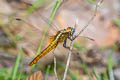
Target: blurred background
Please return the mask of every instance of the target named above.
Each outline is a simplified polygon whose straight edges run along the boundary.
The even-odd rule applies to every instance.
[[[62,80],[68,55],[69,50],[64,48],[63,44],[59,44],[55,50],[53,55],[53,51],[52,51],[39,60],[36,65],[32,67],[28,65],[30,61],[32,61],[36,54],[37,54],[48,46],[49,42],[49,37],[55,35],[57,31],[64,29],[68,27],[73,27],[77,19],[78,21],[77,28],[75,34],[81,31],[81,30],[88,22],[94,14],[95,10],[95,6],[99,0],[63,0],[62,2],[59,0],[0,0],[0,80],[55,80],[54,67],[54,63],[53,58],[55,55],[56,59],[57,73],[59,80]],[[119,38],[120,32],[120,0],[103,0],[102,4],[99,6],[94,19],[78,38],[74,41],[70,65],[66,79],[67,80],[120,80],[120,36]],[[70,46],[70,41],[68,39],[67,46]],[[84,37],[88,37],[94,39],[93,41]],[[16,18],[19,19],[21,20],[16,20]]]

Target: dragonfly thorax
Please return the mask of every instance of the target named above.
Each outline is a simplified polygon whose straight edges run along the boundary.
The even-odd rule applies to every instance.
[[[73,36],[74,32],[75,34],[75,29],[71,27],[69,27],[66,29],[69,33],[70,31],[70,36]]]

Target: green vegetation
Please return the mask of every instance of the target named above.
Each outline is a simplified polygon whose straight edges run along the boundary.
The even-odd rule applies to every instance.
[[[94,67],[93,72],[97,80],[101,80],[101,76],[97,73],[95,68]]]
[[[114,20],[113,18],[113,22],[119,27],[120,27],[120,19],[115,18]]]
[[[77,42],[74,42],[73,47],[80,51],[81,52],[86,52],[88,50],[84,47],[86,46]]]
[[[23,54],[22,49],[20,49],[20,50],[17,57],[16,62],[13,68],[11,73],[12,79],[12,80],[16,79],[16,76],[20,62],[20,61],[22,57],[22,52]]]
[[[94,0],[89,0],[87,1],[93,4],[96,4],[96,1]]]
[[[23,52],[21,48],[18,54],[18,56],[17,55],[16,62],[14,66],[12,69],[4,69],[4,68],[0,69],[0,80],[16,80],[17,79],[17,80],[23,80],[26,79],[27,76],[26,74],[23,74],[22,70],[23,71],[23,61],[21,62],[22,59],[22,54],[23,54]],[[19,66],[21,66],[19,67]],[[19,68],[19,69],[18,69]]]
[[[25,17],[26,17],[36,10],[41,7],[46,3],[51,0],[36,0],[32,5],[32,6],[28,8],[27,12],[25,13]]]
[[[49,64],[47,67],[45,78],[45,80],[48,80],[48,78],[51,66]]]
[[[36,55],[38,55],[39,54],[41,49],[46,35],[49,29],[51,23],[54,17],[57,10],[59,6],[61,1],[59,0],[57,0],[55,5],[54,6],[54,7],[51,14],[49,19],[48,24],[46,27],[41,40],[40,43],[40,44],[37,50]],[[35,67],[36,66],[33,66],[33,70]]]
[[[0,71],[0,80],[24,80],[31,74],[36,70],[40,70],[43,74],[45,80],[49,80],[49,75],[55,76],[54,75],[54,64],[52,63],[48,65],[44,65],[46,66],[36,64],[32,66],[32,69],[30,73],[28,74],[27,74],[23,72],[24,64],[23,55],[23,51],[21,47],[20,49],[17,56],[16,61],[13,67],[9,69],[5,68],[1,68]],[[89,77],[89,80],[92,80],[93,74],[97,80],[115,80],[113,73],[113,68],[115,64],[113,64],[112,59],[112,53],[110,53],[108,57],[108,63],[106,69],[107,70],[100,74],[97,71],[97,70],[94,66],[93,71],[94,72],[89,72],[89,65],[84,61],[83,61],[80,66],[80,70],[77,71],[79,72],[76,72],[70,68],[68,69],[67,80],[83,80],[85,79],[81,78],[81,73]],[[50,25],[60,5],[61,1],[62,0],[55,0],[57,1],[51,4],[51,5],[47,7],[47,9],[52,6],[53,6],[53,9],[49,18],[48,23],[46,26],[44,33],[43,32],[42,38],[38,47],[37,52],[36,50],[36,54],[37,56],[40,52],[43,44],[43,42],[50,27]],[[28,8],[25,14],[25,18],[29,16],[30,14],[44,5],[51,0],[36,0],[33,5]],[[11,42],[12,47],[16,48],[16,44],[15,42],[20,41],[22,40],[22,37],[19,35],[18,34],[14,35],[8,30],[10,29],[4,28],[3,28],[5,33],[14,41],[12,44]],[[63,76],[63,72],[65,68],[64,60],[63,62],[57,61],[57,68],[58,76],[59,80],[61,80]],[[73,46],[79,51],[83,53],[87,53],[88,50],[86,48],[84,43],[84,41],[82,45],[82,43],[75,42]],[[104,47],[99,51],[103,51],[109,48],[113,48],[111,49],[115,51],[119,50],[118,46],[115,44],[110,47]],[[120,26],[120,20],[118,19],[114,19],[113,22],[118,26]],[[91,3],[96,4],[96,1],[94,0],[86,0],[89,1]],[[3,25],[4,22],[0,19],[0,25]],[[9,46],[5,46],[5,48],[7,47]],[[120,64],[119,62],[118,64]]]
[[[106,72],[102,73],[102,75],[99,75],[94,67],[93,72],[97,80],[116,80],[114,79],[113,70],[113,65],[114,65],[112,61],[112,53],[110,53],[108,57],[108,68]],[[108,72],[107,73],[107,71],[108,71]]]

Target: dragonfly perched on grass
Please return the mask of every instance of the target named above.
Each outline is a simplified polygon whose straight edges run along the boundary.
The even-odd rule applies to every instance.
[[[75,31],[75,29],[71,27],[67,27],[69,28],[58,31],[56,35],[54,36],[50,36],[50,40],[49,43],[50,43],[47,48],[46,48],[36,57],[32,60],[32,63],[31,61],[29,65],[31,66],[36,63],[39,59],[52,50],[56,48],[58,44],[64,42],[63,45],[63,47],[67,48],[66,47],[66,43],[67,39],[70,39],[72,42],[72,38]]]
[[[56,48],[59,44],[60,43],[64,42],[63,43],[63,47],[66,48],[70,48],[66,46],[67,40],[68,39],[72,41],[73,40],[73,36],[75,32],[75,28],[71,27],[67,27],[66,29],[58,30],[57,33],[49,37],[49,45],[38,54],[29,64],[29,66],[31,66],[36,63],[37,63],[37,61],[51,51]],[[16,18],[17,21],[21,21],[29,25],[30,26],[34,26],[29,23],[19,18]]]

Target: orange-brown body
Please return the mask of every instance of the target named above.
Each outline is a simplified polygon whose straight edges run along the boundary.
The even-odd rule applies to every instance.
[[[70,27],[67,27],[69,28],[59,31],[58,32],[55,36],[50,37],[50,42],[49,40],[50,43],[47,48],[46,48],[36,57],[31,61],[29,65],[31,66],[36,63],[39,59],[51,51],[51,50],[56,48],[59,42],[60,43],[65,41],[63,40],[65,40],[73,34]]]

